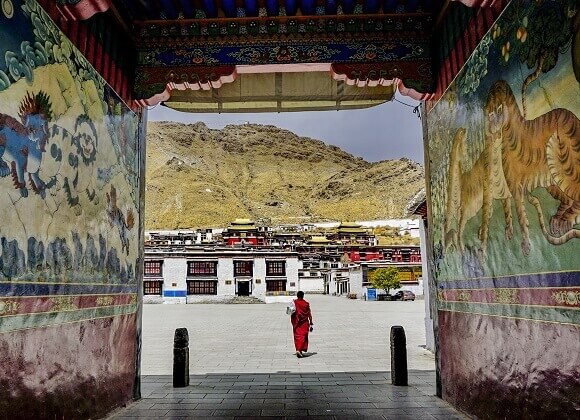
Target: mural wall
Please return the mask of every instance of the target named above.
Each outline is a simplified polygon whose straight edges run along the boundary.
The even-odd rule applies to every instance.
[[[575,417],[580,409],[580,190],[580,11],[575,0],[513,0],[484,38],[450,87],[428,115],[428,128],[434,268],[438,293],[439,335],[443,397],[465,411],[483,418],[567,418]]]
[[[580,409],[580,228],[580,64],[579,11],[575,0],[513,1],[481,42],[455,80],[428,115],[432,232],[439,315],[439,335],[443,397],[465,411],[483,418],[573,418]]]
[[[139,119],[115,94],[33,0],[7,0],[1,2],[0,16],[0,411],[5,418],[96,417],[132,398],[135,381],[138,325],[137,316],[141,205],[139,178],[143,160]]]

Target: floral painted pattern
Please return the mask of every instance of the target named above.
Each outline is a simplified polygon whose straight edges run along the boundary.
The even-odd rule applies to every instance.
[[[340,50],[330,48],[327,46],[285,46],[263,47],[252,47],[242,48],[240,51],[228,54],[231,57],[235,59],[242,64],[257,64],[274,62],[279,63],[304,62],[318,62],[331,59],[336,54],[340,53]]]

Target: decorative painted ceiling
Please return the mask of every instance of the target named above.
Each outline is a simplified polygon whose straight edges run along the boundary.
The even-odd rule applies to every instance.
[[[346,102],[351,107],[362,107],[390,100],[396,89],[417,99],[430,98],[435,91],[438,76],[433,67],[441,62],[441,43],[434,48],[434,35],[449,23],[440,20],[458,3],[447,0],[38,0],[46,8],[56,7],[65,21],[91,21],[103,14],[116,21],[124,34],[121,38],[111,39],[106,28],[96,35],[97,42],[102,42],[105,50],[113,44],[119,44],[134,64],[132,99],[142,106],[161,102],[183,110],[214,109],[218,112],[238,112],[252,107],[269,110],[274,102],[278,111],[292,110],[281,104],[301,102],[293,109],[302,109],[307,102],[335,103],[334,109],[344,109]],[[474,8],[472,12],[462,4],[459,20],[454,21],[452,34],[460,38],[478,12],[478,7],[491,7],[506,0],[460,0]],[[245,89],[265,80],[264,73],[270,71],[270,80],[298,80],[290,73],[300,73],[303,86],[292,83],[281,84],[270,93],[267,87],[249,101],[244,95]],[[321,75],[328,78],[328,92],[318,95],[316,85],[322,81]],[[228,94],[220,94],[219,90],[230,84]],[[353,91],[343,86],[359,88],[358,94],[353,97]],[[315,109],[327,109],[310,104]]]

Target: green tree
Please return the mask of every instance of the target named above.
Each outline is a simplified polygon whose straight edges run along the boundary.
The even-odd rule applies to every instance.
[[[401,285],[399,277],[399,271],[394,267],[388,267],[386,268],[379,268],[369,273],[369,276],[372,286],[377,289],[383,289],[388,294],[390,289],[395,289],[400,288]]]

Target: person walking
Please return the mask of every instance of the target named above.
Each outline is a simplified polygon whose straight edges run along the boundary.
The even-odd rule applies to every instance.
[[[294,341],[296,352],[296,356],[300,358],[304,357],[304,352],[308,352],[308,338],[309,332],[311,332],[313,328],[312,316],[309,303],[304,298],[304,291],[298,291],[297,295],[297,299],[294,300],[295,307],[295,311],[291,316],[291,321],[293,328]]]

